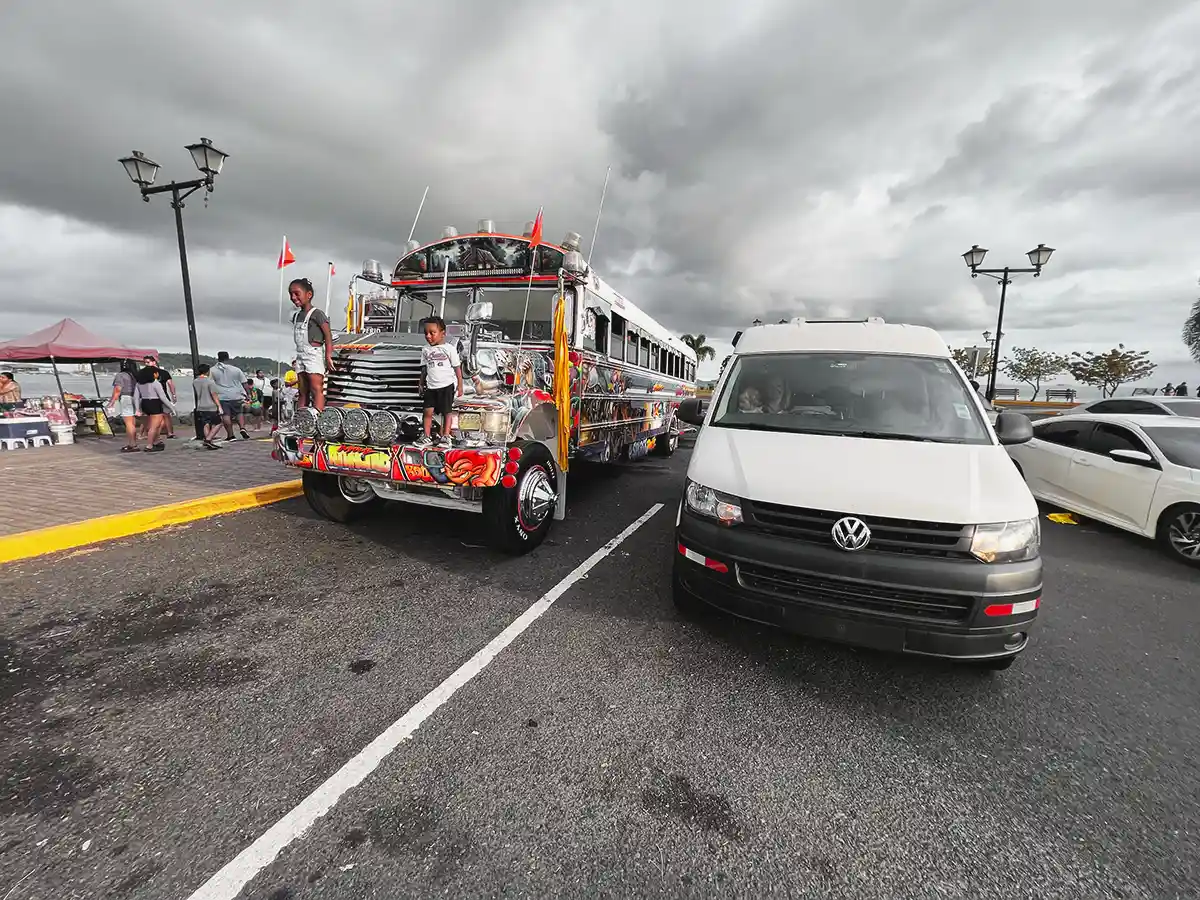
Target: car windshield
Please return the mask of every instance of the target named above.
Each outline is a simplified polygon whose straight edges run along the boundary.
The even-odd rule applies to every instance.
[[[1200,470],[1200,426],[1196,427],[1147,427],[1143,429],[1149,438],[1154,442],[1165,457],[1174,464]]]
[[[949,443],[989,444],[992,440],[970,389],[946,359],[893,354],[836,352],[798,352],[737,356],[714,411],[712,425],[721,427]]]
[[[1162,405],[1178,416],[1196,417],[1200,417],[1200,398],[1193,399],[1161,400]]]

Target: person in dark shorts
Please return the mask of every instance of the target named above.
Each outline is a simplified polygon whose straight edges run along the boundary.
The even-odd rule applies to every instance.
[[[178,403],[176,388],[173,378],[169,370],[159,364],[155,357],[148,355],[142,359],[144,366],[154,369],[157,378],[162,385],[171,403]],[[166,438],[175,439],[172,415],[164,413],[162,420]]]
[[[451,443],[450,437],[453,427],[452,409],[455,398],[461,396],[463,392],[461,361],[454,345],[445,343],[446,334],[445,323],[442,318],[434,316],[426,319],[423,327],[427,344],[422,350],[421,388],[424,410],[424,433],[416,443],[423,446],[432,445],[431,428],[434,413],[442,416],[443,427],[440,443],[445,447]]]
[[[174,412],[174,406],[158,378],[154,368],[148,366],[140,369],[136,376],[137,385],[134,393],[135,407],[147,418],[147,452],[163,451],[166,446],[158,440],[164,426],[163,419],[165,414]]]
[[[203,445],[206,450],[222,449],[212,440],[221,426],[221,401],[217,387],[209,375],[211,367],[206,363],[201,363],[197,370],[193,385],[195,408],[194,414],[200,426],[203,437]]]

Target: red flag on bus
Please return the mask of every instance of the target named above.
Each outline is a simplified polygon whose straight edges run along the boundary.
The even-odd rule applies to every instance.
[[[543,211],[540,207],[534,222],[530,239],[530,246],[531,250],[539,246],[542,242],[542,233]]]

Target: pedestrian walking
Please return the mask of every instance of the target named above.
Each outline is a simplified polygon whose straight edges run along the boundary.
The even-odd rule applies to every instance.
[[[217,387],[209,375],[211,367],[206,362],[198,366],[193,384],[194,400],[194,415],[200,426],[203,437],[203,445],[206,450],[215,450],[222,449],[212,440],[221,425],[221,401]]]
[[[134,397],[136,410],[147,417],[147,441],[146,452],[159,452],[165,450],[165,443],[158,440],[164,428],[164,415],[174,412],[174,406],[161,383],[153,366],[145,366],[137,373]]]
[[[113,379],[113,387],[107,414],[111,417],[120,417],[123,421],[126,437],[126,444],[121,448],[121,452],[136,452],[138,438],[135,400],[136,384],[135,374],[137,370],[136,364],[131,360],[123,360],[120,365],[120,369]]]
[[[245,428],[244,405],[246,399],[245,388],[246,377],[242,371],[231,363],[229,353],[225,351],[219,351],[217,364],[211,367],[210,375],[217,388],[221,401],[221,419],[227,433],[229,441],[237,441],[233,428],[233,421],[237,421],[242,439],[249,440],[249,435]]]

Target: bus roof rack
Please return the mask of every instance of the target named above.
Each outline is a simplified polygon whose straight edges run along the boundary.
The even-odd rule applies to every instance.
[[[796,317],[791,320],[792,324],[865,324],[880,325],[885,324],[885,320],[879,316],[870,316],[859,319],[807,319],[804,317]]]

